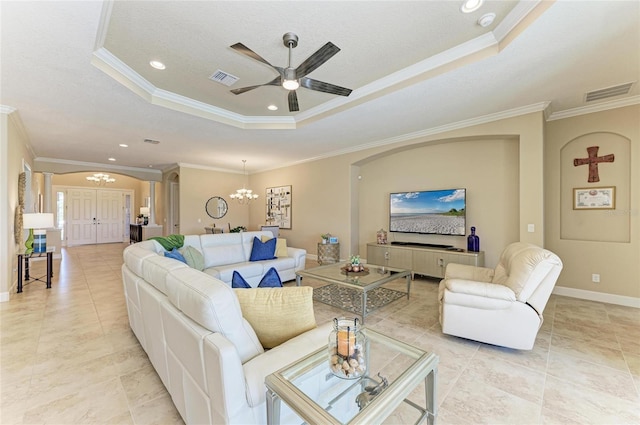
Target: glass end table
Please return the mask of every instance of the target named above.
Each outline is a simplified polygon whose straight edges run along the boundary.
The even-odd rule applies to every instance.
[[[330,372],[328,348],[322,348],[276,372],[267,376],[265,382],[267,389],[267,424],[280,424],[282,402],[307,423],[312,424],[364,424],[379,423],[392,414],[403,401],[416,409],[418,417],[415,424],[426,422],[433,425],[437,414],[436,407],[436,387],[438,356],[369,329],[363,330],[367,338],[367,372],[364,376],[352,380],[339,378]],[[420,406],[407,398],[422,381],[425,385],[426,406]],[[368,389],[380,383],[383,377],[389,385],[372,398],[366,395]],[[367,403],[362,403],[363,397],[367,398]]]

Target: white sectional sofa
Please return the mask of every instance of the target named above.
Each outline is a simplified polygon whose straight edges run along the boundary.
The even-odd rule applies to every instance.
[[[205,255],[206,273],[192,268],[181,261],[165,257],[159,243],[150,239],[125,248],[122,274],[130,325],[171,396],[176,407],[187,424],[266,424],[266,400],[264,382],[265,377],[292,362],[326,345],[332,322],[307,331],[267,351],[263,349],[251,325],[244,319],[236,294],[229,284],[213,276],[228,277],[235,266],[223,263],[222,258],[238,260],[247,258],[247,246],[245,242],[236,244],[226,243],[234,239],[245,241],[257,233],[187,236],[184,243],[200,248]],[[255,281],[263,270],[275,266],[285,279],[294,276],[298,261],[304,261],[304,253],[290,248],[292,256],[287,262],[272,260],[262,262],[260,271],[244,261],[233,263],[243,270],[249,282]]]
[[[186,235],[184,244],[192,246],[199,250],[204,256],[204,272],[225,282],[230,284],[234,270],[238,271],[247,282],[253,287],[257,286],[263,275],[272,267],[276,269],[283,282],[295,279],[295,272],[305,268],[306,250],[297,248],[287,247],[287,256],[274,259],[254,262],[249,261],[252,249],[254,236],[259,239],[263,236],[273,238],[272,232],[266,231],[248,232],[217,234]],[[154,247],[156,252],[164,251],[161,245],[156,243]]]

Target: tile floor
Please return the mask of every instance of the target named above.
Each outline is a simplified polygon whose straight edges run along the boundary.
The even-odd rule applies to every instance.
[[[437,315],[437,281],[417,278],[412,285],[411,300],[398,300],[367,317],[367,326],[436,353],[440,358],[438,373],[438,424],[640,424],[640,310],[553,295],[545,311],[545,322],[532,352],[520,352],[442,335]],[[182,424],[181,419],[163,386],[129,328],[120,275],[124,244],[63,248],[61,260],[55,260],[53,286],[49,291],[39,282],[27,284],[22,294],[13,294],[10,302],[0,303],[0,424]],[[317,303],[315,309],[318,324],[340,315],[342,311]],[[401,424],[410,422],[411,409],[400,408],[384,423]],[[32,262],[32,277],[44,273],[45,262]],[[424,390],[418,388],[410,397],[419,402]],[[305,284],[316,285],[312,280],[306,280]]]

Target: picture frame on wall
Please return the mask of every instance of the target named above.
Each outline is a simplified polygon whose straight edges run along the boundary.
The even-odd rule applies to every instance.
[[[615,186],[608,186],[604,187],[574,188],[573,205],[573,210],[588,210],[611,209],[615,209]]]
[[[287,186],[270,187],[266,188],[266,192],[265,196],[266,202],[266,221],[267,225],[279,226],[280,229],[292,229],[292,185],[285,185]]]

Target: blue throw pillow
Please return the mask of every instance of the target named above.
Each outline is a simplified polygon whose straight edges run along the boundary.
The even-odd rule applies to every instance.
[[[259,283],[258,287],[283,287],[281,279],[275,268],[271,267],[263,277]]]
[[[280,277],[275,268],[271,267],[265,274],[262,278],[257,288],[274,287],[283,287]],[[252,288],[241,275],[235,270],[232,277],[232,288],[236,288],[247,289]]]
[[[176,259],[186,264],[187,262],[185,258],[177,249],[178,248],[174,248],[170,251],[163,252],[165,257]]]
[[[251,255],[250,256],[250,261],[255,261],[268,260],[275,259],[276,238],[271,239],[263,243],[258,237],[254,237]]]
[[[232,288],[243,288],[247,289],[251,287],[241,275],[236,271],[233,272],[232,281]]]

